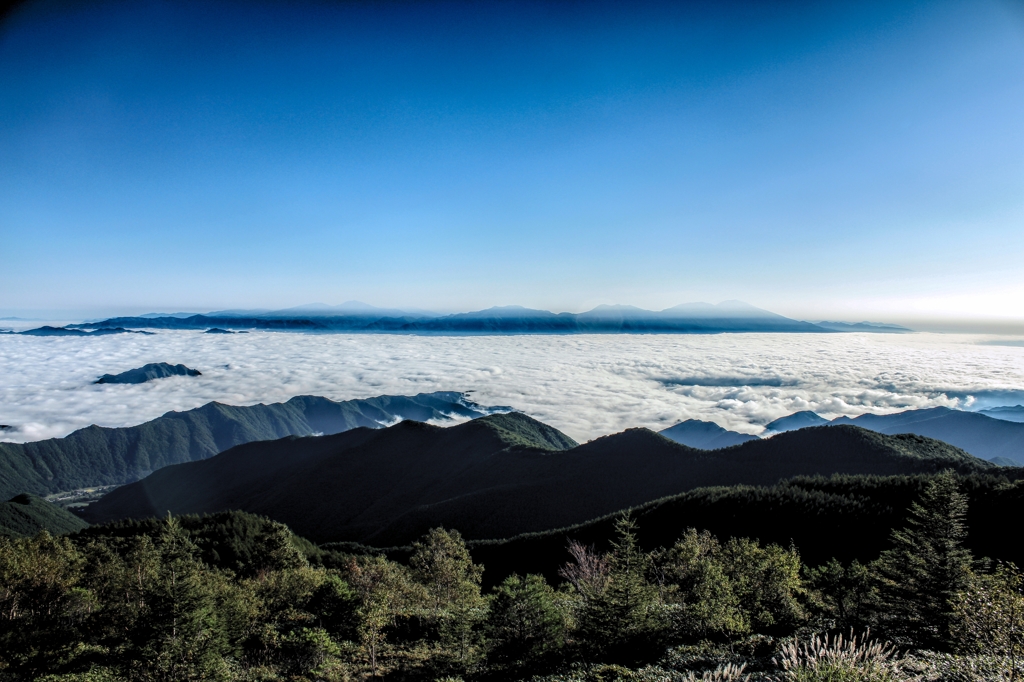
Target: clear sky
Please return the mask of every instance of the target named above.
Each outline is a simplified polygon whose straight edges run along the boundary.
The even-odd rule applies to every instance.
[[[134,2],[44,2],[23,4],[0,25],[0,316],[56,311],[85,315],[294,305],[355,299],[378,305],[453,311],[509,304],[576,312],[604,302],[658,309],[688,301],[738,299],[802,319],[1024,321],[1024,4],[996,1],[711,3],[151,2]]]

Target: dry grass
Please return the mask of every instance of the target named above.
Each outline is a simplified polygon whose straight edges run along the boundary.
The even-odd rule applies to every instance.
[[[774,661],[783,671],[783,679],[789,682],[895,682],[902,677],[899,672],[899,659],[891,644],[871,640],[869,630],[859,638],[851,633],[847,639],[840,635],[834,637],[814,635],[806,642],[793,641],[785,645]]]

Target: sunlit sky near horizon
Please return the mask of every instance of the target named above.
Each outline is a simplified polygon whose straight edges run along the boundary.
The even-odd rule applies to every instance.
[[[569,312],[614,302],[659,309],[688,301],[738,299],[799,319],[868,319],[901,323],[1024,322],[1024,3],[999,1],[722,3],[142,2],[31,2],[20,5],[0,26],[0,314],[91,316],[362,301],[445,312],[511,304]]]

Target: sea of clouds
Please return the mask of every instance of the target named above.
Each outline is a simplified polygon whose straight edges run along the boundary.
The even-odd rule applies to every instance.
[[[0,423],[15,427],[0,433],[2,440],[27,441],[65,435],[86,425],[123,426],[144,422],[171,410],[187,410],[213,400],[236,405],[277,402],[308,393],[337,400],[440,390],[472,391],[470,398],[484,405],[509,405],[560,429],[580,442],[637,425],[660,430],[688,418],[710,420],[730,429],[759,434],[767,422],[799,410],[813,410],[827,417],[938,406],[973,409],[1024,402],[1024,346],[1000,345],[997,337],[930,334],[810,334],[503,336],[434,336],[311,334],[264,332],[224,335],[171,330],[151,335],[128,334],[90,338],[0,335]],[[150,362],[183,363],[204,373],[201,377],[171,377],[140,385],[92,384],[102,374],[123,372]]]

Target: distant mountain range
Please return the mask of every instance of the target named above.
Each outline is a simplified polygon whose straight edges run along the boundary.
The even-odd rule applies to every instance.
[[[286,439],[242,445],[207,460],[166,467],[136,483],[118,488],[82,511],[89,522],[238,509],[284,522],[298,534],[315,541],[356,541],[382,546],[406,544],[434,526],[456,528],[470,539],[504,538],[566,526],[699,487],[736,484],[769,485],[796,475],[863,474],[885,475],[933,472],[949,468],[965,473],[985,473],[999,468],[942,442],[911,435],[888,436],[850,426],[804,429],[715,451],[694,450],[646,429],[632,429],[579,445],[560,432],[519,412],[486,416],[446,429],[408,420],[383,430],[355,429],[334,436]]]
[[[96,336],[105,336],[115,334],[135,333],[138,334],[150,334],[151,332],[140,331],[127,329],[122,326],[113,326],[93,323],[89,323],[88,327],[95,330],[91,332],[87,332],[72,325],[65,327],[59,327],[45,326],[20,332],[11,332],[23,335],[36,336],[87,336],[91,337]]]
[[[1024,419],[1024,407],[1016,406],[973,412],[939,407],[882,415],[865,414],[854,418],[840,417],[830,421],[811,411],[801,411],[773,421],[766,425],[762,437],[810,427],[833,425],[853,425],[885,434],[897,434],[908,433],[938,439],[960,448],[978,457],[1004,465],[1024,466]],[[715,449],[746,441],[757,437],[727,430],[711,422],[688,420],[660,432],[666,437],[691,447]]]
[[[1014,406],[1009,406],[997,407],[989,409],[981,410],[979,412],[993,418],[1016,422],[1024,422],[1024,405],[1018,405]]]
[[[864,322],[852,323],[833,321],[819,321],[814,323],[819,326],[833,331],[848,332],[889,333],[908,333],[913,331],[912,329],[898,325],[882,323]]]
[[[118,317],[96,322],[68,325],[69,329],[113,328],[189,329],[255,329],[324,332],[335,331],[377,333],[468,334],[659,333],[788,332],[820,333],[834,331],[811,323],[795,320],[737,301],[727,301],[719,304],[689,303],[658,311],[644,310],[636,307],[603,305],[584,313],[558,313],[515,306],[494,307],[486,310],[441,316],[427,311],[383,309],[354,302],[333,306],[318,304],[274,311],[227,310],[204,314],[187,315],[178,313],[161,316]]]
[[[0,500],[23,492],[42,495],[91,487],[129,483],[167,465],[204,459],[242,443],[318,433],[333,434],[357,427],[379,428],[401,419],[443,420],[450,416],[472,418],[512,408],[479,406],[457,392],[437,392],[406,396],[389,396],[340,402],[313,396],[298,396],[284,403],[238,407],[212,402],[192,410],[168,413],[156,419],[137,426],[121,428],[87,427],[65,437],[26,443],[0,443]]]

